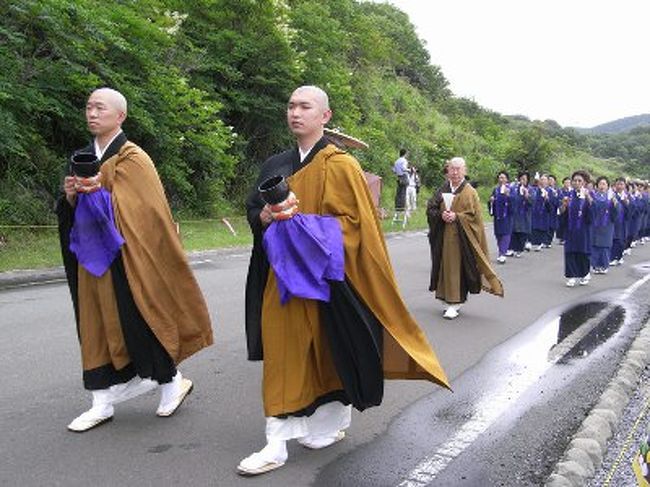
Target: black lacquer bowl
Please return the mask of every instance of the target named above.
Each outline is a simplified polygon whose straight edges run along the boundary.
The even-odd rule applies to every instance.
[[[100,162],[94,153],[80,152],[72,155],[71,158],[71,171],[75,176],[82,177],[93,177],[99,172]]]
[[[258,188],[261,197],[268,205],[274,205],[286,200],[289,194],[289,186],[285,178],[281,175],[277,175],[265,180]]]

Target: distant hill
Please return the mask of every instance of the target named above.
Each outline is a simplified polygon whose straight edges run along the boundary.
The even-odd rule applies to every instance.
[[[593,128],[576,128],[576,130],[583,133],[602,134],[617,134],[627,132],[635,128],[642,126],[650,126],[650,114],[642,114],[640,115],[632,116],[619,119],[592,127]]]

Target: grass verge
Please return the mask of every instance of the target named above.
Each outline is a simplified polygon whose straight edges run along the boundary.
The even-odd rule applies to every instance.
[[[62,264],[57,230],[56,226],[26,227],[0,226],[0,272],[13,270],[38,269],[58,266]],[[180,221],[179,228],[184,248],[189,252],[222,248],[247,246],[252,244],[252,239],[246,218],[241,216],[219,220],[200,220]],[[382,221],[382,228],[385,233],[392,232],[410,231],[427,227],[425,212],[421,207],[413,214],[404,228],[401,221],[392,223],[392,213]]]

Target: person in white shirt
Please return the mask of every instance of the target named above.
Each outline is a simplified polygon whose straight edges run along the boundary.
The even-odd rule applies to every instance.
[[[407,158],[408,152],[406,149],[401,149],[399,153],[399,158],[394,162],[392,170],[397,178],[397,182],[395,198],[395,212],[393,221],[397,221],[400,214],[406,210],[406,195],[408,184],[408,176],[409,166]]]
[[[406,211],[409,216],[411,211],[414,211],[417,209],[417,198],[418,190],[420,183],[420,179],[419,175],[415,166],[410,166],[407,173],[408,179],[408,185],[406,189]]]

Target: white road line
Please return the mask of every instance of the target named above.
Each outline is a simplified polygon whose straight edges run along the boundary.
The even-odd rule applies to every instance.
[[[650,273],[649,273],[641,279],[636,282],[623,291],[623,292],[620,297],[620,300],[624,300],[626,299],[632,294],[641,286],[650,279]]]

